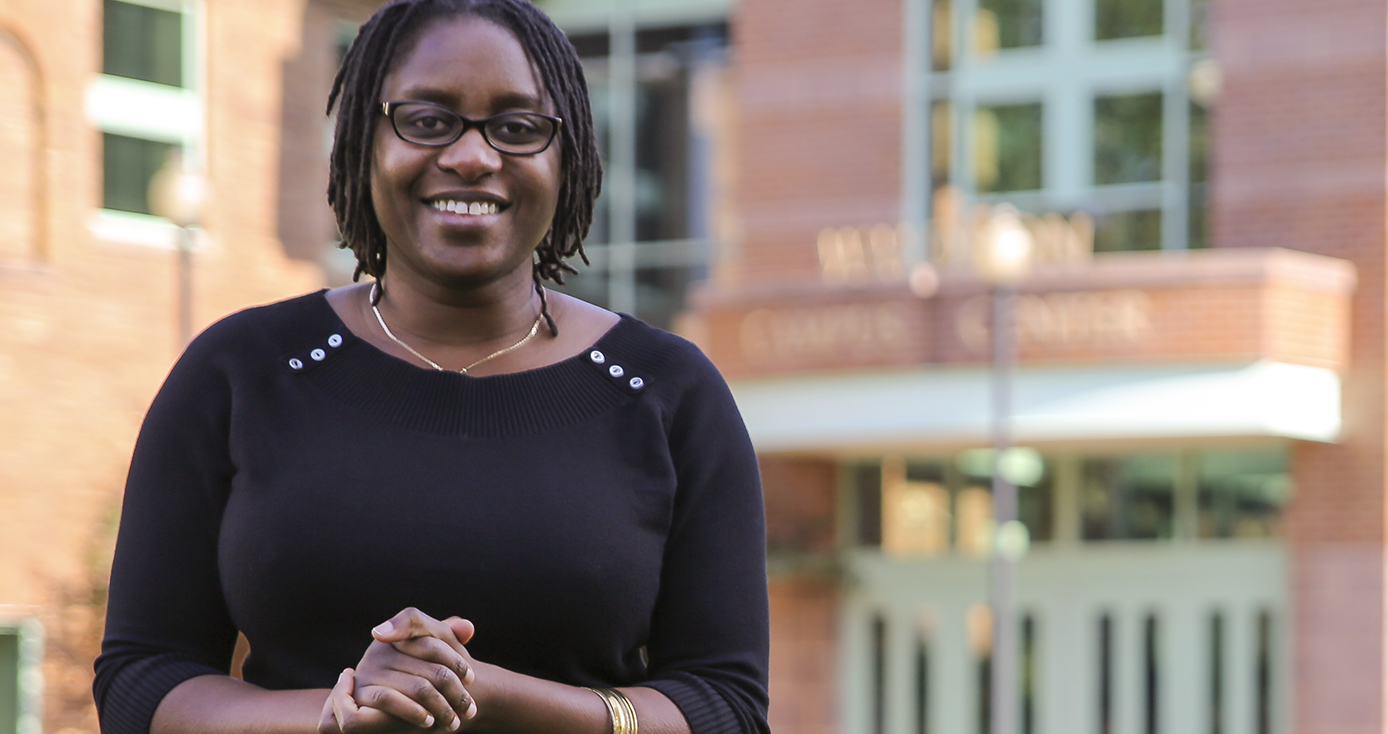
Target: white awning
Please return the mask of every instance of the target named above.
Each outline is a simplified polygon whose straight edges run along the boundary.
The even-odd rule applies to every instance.
[[[1239,437],[1273,437],[1324,442],[1336,442],[1341,430],[1340,378],[1332,370],[1267,361],[1236,365],[1029,367],[1015,373],[1013,433],[1018,442]],[[987,442],[989,434],[989,372],[985,367],[934,367],[783,376],[732,381],[731,386],[758,451],[836,450],[878,444]]]

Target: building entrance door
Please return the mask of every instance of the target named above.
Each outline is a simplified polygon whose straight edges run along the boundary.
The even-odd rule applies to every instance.
[[[1017,571],[1021,629],[1019,734],[1280,734],[1289,730],[1286,557],[1278,539],[1183,542],[1178,543],[1105,542],[1039,547],[1019,563]],[[876,550],[857,549],[847,555],[849,580],[843,608],[843,731],[847,734],[986,734],[991,620],[986,604],[987,563],[960,557],[896,560]]]

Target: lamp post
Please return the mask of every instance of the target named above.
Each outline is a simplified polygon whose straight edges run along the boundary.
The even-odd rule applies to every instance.
[[[976,263],[980,275],[992,287],[992,316],[991,429],[993,444],[992,503],[995,537],[990,563],[990,597],[993,620],[993,640],[990,671],[990,734],[1016,734],[1018,730],[1019,630],[1015,592],[1015,567],[1027,545],[1026,527],[1018,521],[1017,487],[1009,473],[1008,458],[1011,447],[1010,423],[1012,406],[1013,373],[1017,359],[1016,312],[1017,285],[1031,267],[1033,240],[1015,208],[1004,204],[993,209]]]
[[[206,181],[200,174],[185,162],[179,148],[174,148],[163,166],[151,178],[148,192],[151,209],[154,214],[168,219],[178,227],[176,243],[177,255],[177,315],[179,349],[185,348],[192,338],[192,271],[193,227],[200,223],[206,198]]]

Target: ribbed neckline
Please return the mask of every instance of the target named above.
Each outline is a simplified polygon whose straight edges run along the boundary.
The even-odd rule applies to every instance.
[[[387,353],[352,333],[327,301],[324,290],[307,300],[312,309],[311,321],[321,327],[308,330],[309,342],[280,361],[304,378],[337,399],[382,422],[399,427],[439,435],[459,437],[504,437],[539,433],[578,423],[638,395],[645,389],[646,376],[634,388],[631,381],[664,360],[645,331],[655,330],[625,313],[597,342],[579,354],[546,366],[520,372],[477,377],[419,367]],[[620,376],[612,374],[612,365],[621,367]],[[601,353],[601,361],[594,361],[593,352]],[[333,334],[342,338],[335,346]]]

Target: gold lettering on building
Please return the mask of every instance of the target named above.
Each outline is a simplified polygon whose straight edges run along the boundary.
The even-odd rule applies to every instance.
[[[743,316],[739,331],[740,344],[744,358],[753,363],[816,360],[850,355],[857,357],[879,357],[909,351],[917,340],[904,305],[897,303],[881,304],[850,304],[816,307],[775,309],[762,307]]]
[[[961,196],[953,188],[943,187],[934,196],[935,217],[925,223],[923,231],[908,224],[825,228],[818,234],[817,245],[823,283],[834,285],[858,285],[870,282],[898,282],[906,279],[910,262],[924,256],[940,271],[970,271],[977,267],[976,259],[983,246],[994,234],[990,207],[979,204],[968,210]],[[1037,265],[1067,266],[1087,263],[1092,259],[1094,243],[1094,221],[1088,213],[1078,212],[1068,217],[1055,213],[1036,215],[1023,213],[1020,219],[1034,241],[1033,263]],[[927,235],[923,248],[918,237]]]
[[[893,227],[884,223],[864,229],[852,227],[826,228],[819,233],[817,244],[823,282],[834,284],[862,284],[870,281],[893,282],[904,280],[906,272],[903,249],[904,226]]]
[[[1017,300],[1017,331],[1020,344],[1052,348],[1128,346],[1139,341],[1150,329],[1150,297],[1140,290],[1122,290],[1020,295]],[[961,306],[956,319],[956,330],[964,345],[973,351],[987,351],[990,338],[991,301],[989,296],[981,295],[970,299]]]

